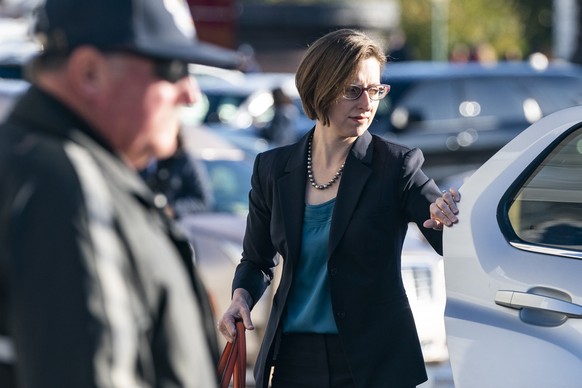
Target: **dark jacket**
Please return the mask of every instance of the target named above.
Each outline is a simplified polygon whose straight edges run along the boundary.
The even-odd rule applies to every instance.
[[[423,358],[412,314],[401,277],[401,251],[408,223],[416,222],[438,253],[442,253],[441,233],[423,228],[422,223],[429,218],[429,206],[440,194],[439,187],[420,170],[424,158],[420,151],[385,141],[367,132],[355,141],[346,161],[333,213],[329,239],[328,271],[334,316],[355,382],[358,388],[411,387],[421,383],[427,379]],[[243,256],[234,276],[233,290],[240,287],[249,291],[256,302],[262,294],[272,278],[272,267],[276,264],[275,253],[279,253],[283,259],[282,279],[274,298],[272,310],[254,372],[258,387],[266,387],[280,332],[281,321],[296,264],[301,250],[302,217],[304,212],[306,176],[307,134],[298,143],[259,154],[255,162]]]
[[[14,373],[19,386],[33,387],[211,387],[215,386],[214,364],[217,354],[214,324],[207,297],[193,264],[190,244],[154,204],[153,195],[136,173],[125,165],[99,138],[90,127],[65,106],[33,86],[18,103],[14,111],[0,128],[0,317],[0,337],[11,340],[15,359]],[[7,380],[0,380],[0,386],[9,387]]]
[[[153,192],[164,195],[176,218],[180,218],[194,213],[212,211],[214,202],[210,180],[202,161],[198,160],[187,151],[184,147],[180,147],[171,157],[161,160],[152,162],[147,168],[139,173]]]

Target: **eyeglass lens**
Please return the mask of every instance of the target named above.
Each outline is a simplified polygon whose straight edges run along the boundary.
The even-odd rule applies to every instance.
[[[388,93],[391,86],[382,84],[364,88],[360,86],[356,85],[350,85],[345,88],[344,92],[344,96],[346,99],[353,100],[358,99],[362,94],[365,89],[368,92],[369,98],[373,100],[379,100],[385,97]]]
[[[132,55],[144,58],[153,61],[153,73],[159,78],[168,82],[175,83],[189,75],[189,70],[188,63],[180,60],[176,60],[156,58],[136,52],[133,50],[125,48],[120,48],[116,49],[107,50],[106,53]]]
[[[176,82],[183,78],[187,77],[189,74],[188,67],[188,63],[178,60],[165,60],[157,59],[154,63],[154,71],[155,75],[162,79],[172,83]]]

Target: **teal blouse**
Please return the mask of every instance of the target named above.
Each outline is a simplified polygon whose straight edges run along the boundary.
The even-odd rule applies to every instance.
[[[335,198],[327,202],[316,205],[305,204],[301,254],[298,265],[295,271],[287,302],[286,310],[283,321],[283,333],[306,333],[337,334],[337,328],[333,316],[329,283],[327,272],[328,244],[330,227]]]

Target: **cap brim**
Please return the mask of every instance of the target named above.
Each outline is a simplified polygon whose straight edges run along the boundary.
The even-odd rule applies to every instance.
[[[138,52],[148,55],[161,58],[182,60],[191,63],[230,69],[235,69],[240,67],[243,59],[240,53],[208,43],[198,41],[188,45],[154,45],[143,44],[136,48]]]

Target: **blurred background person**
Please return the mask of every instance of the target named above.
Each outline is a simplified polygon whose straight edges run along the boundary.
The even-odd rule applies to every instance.
[[[140,173],[148,186],[157,195],[156,199],[160,205],[166,206],[170,216],[174,218],[180,218],[198,212],[212,211],[214,202],[210,179],[202,162],[187,151],[180,131],[177,138],[177,149],[170,157],[158,160],[154,159]]]
[[[238,69],[246,73],[253,73],[262,71],[260,64],[257,62],[254,48],[249,43],[242,43],[238,48],[238,52],[241,53],[242,59],[241,64]]]
[[[407,39],[406,35],[404,31],[399,29],[391,34],[388,45],[387,57],[390,61],[395,62],[409,61],[414,59],[410,53],[410,49],[407,43]]]
[[[462,42],[458,42],[453,45],[453,47],[451,51],[449,61],[455,63],[468,63],[471,58],[471,51],[470,46]]]
[[[277,87],[272,90],[274,115],[272,119],[266,126],[263,131],[264,137],[268,142],[275,146],[278,146],[290,144],[297,140],[297,120],[299,115],[299,111],[290,98],[280,87]]]

